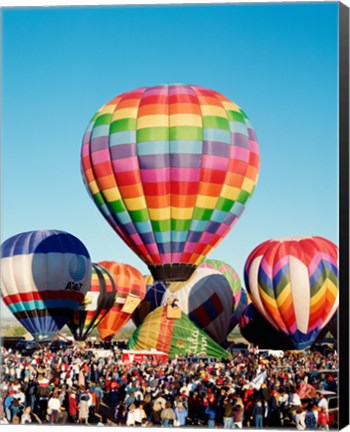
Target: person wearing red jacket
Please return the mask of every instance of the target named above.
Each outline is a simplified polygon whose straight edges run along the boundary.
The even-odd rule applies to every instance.
[[[72,390],[69,391],[68,402],[68,412],[71,419],[73,423],[76,423],[77,422],[78,404],[76,399],[76,395],[74,391]]]
[[[328,416],[324,407],[322,407],[318,415],[318,418],[317,423],[319,427],[319,429],[324,430],[329,430],[328,423]]]

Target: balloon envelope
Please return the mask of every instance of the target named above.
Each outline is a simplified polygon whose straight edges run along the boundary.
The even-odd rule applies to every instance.
[[[165,292],[167,288],[166,283],[161,281],[155,281],[151,275],[144,276],[146,287],[146,293],[145,297],[138,306],[132,316],[132,320],[134,324],[138,327],[144,320],[147,315],[155,309],[161,305],[162,299]]]
[[[294,347],[287,335],[277,330],[257,312],[252,303],[250,303],[240,318],[240,330],[243,337],[248,341],[257,345],[262,349],[269,349],[284,350],[293,349]]]
[[[242,285],[241,281],[237,272],[229,265],[223,261],[210,259],[206,259],[202,264],[200,264],[199,268],[211,268],[216,270],[223,274],[229,282],[233,295],[233,307],[232,314],[229,327],[229,332],[233,330],[239,322],[240,317],[243,312],[246,308],[248,304],[248,297],[245,289]]]
[[[112,307],[114,305],[116,292],[115,284],[113,279],[107,270],[97,264],[92,264],[92,271],[90,287],[80,307],[74,314],[72,318],[68,323],[68,326],[72,333],[75,339],[81,341],[86,339],[101,321]]]
[[[162,303],[166,304],[174,298],[179,300],[178,304],[191,321],[208,334],[214,340],[220,344],[224,342],[231,329],[231,322],[234,312],[235,292],[240,282],[237,273],[234,278],[230,271],[228,279],[223,272],[215,269],[212,263],[207,265],[205,263],[199,266],[188,281],[182,282],[174,282],[170,284],[163,297]]]
[[[91,275],[91,262],[89,254],[82,242],[71,234],[62,231],[52,230],[42,230],[22,233],[8,239],[1,246],[1,293],[4,302],[19,321],[33,336],[37,340],[49,340],[68,322],[75,310],[79,308],[89,287]]]
[[[303,349],[311,345],[321,330],[327,323],[338,308],[338,247],[331,242],[321,237],[301,237],[297,238],[270,240],[259,245],[248,257],[245,267],[245,281],[255,308],[273,327],[289,336],[294,345],[298,349]]]
[[[102,340],[110,340],[130,319],[136,308],[145,296],[146,290],[145,282],[141,273],[135,268],[129,265],[115,262],[104,261],[99,263],[99,265],[107,270],[113,278],[117,292],[115,298],[115,303],[97,327]]]
[[[147,350],[154,349],[168,353],[171,359],[178,355],[193,355],[210,356],[222,359],[228,357],[228,353],[208,336],[206,333],[201,330],[182,312],[180,319],[171,319],[167,318],[167,306],[161,306],[149,314],[141,325],[135,331],[129,340],[128,345],[128,349],[143,350]]]
[[[115,231],[138,256],[145,262],[156,280],[187,280],[196,267],[205,257],[227,234],[242,213],[257,183],[260,162],[258,145],[255,133],[244,111],[224,96],[215,91],[193,85],[174,84],[142,88],[119,95],[106,104],[94,115],[84,135],[81,153],[81,165],[84,182],[97,207]]]

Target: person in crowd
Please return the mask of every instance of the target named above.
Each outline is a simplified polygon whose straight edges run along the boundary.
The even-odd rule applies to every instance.
[[[32,422],[31,413],[31,407],[29,406],[25,407],[25,408],[21,417],[21,423],[22,425],[26,424],[30,424]]]
[[[217,413],[215,407],[215,405],[211,403],[209,403],[205,410],[205,414],[207,417],[207,422],[208,428],[214,428],[215,426],[215,422]]]
[[[48,405],[47,412],[49,416],[50,420],[50,423],[53,424],[57,423],[58,417],[59,412],[61,407],[61,403],[59,397],[59,390],[57,387],[52,394],[51,398],[48,401]]]
[[[329,430],[328,421],[328,416],[326,410],[326,408],[322,406],[319,412],[317,422],[319,429],[324,430]]]
[[[174,426],[182,426],[186,425],[186,421],[188,413],[187,409],[184,406],[182,402],[178,402],[174,410],[175,415]]]
[[[300,407],[296,408],[295,416],[294,417],[297,430],[304,430],[306,429],[305,420],[305,413],[301,407],[299,406]]]
[[[81,394],[79,398],[78,409],[78,420],[80,424],[88,424],[89,412],[89,397],[88,395],[84,393],[81,397]]]
[[[172,427],[174,423],[175,417],[175,413],[170,402],[166,402],[165,408],[161,411],[161,415],[162,425],[165,427]]]
[[[262,400],[258,400],[254,407],[252,411],[252,417],[254,418],[254,422],[255,428],[260,429],[264,428],[263,427],[263,423],[264,407],[261,401]]]
[[[151,415],[151,419],[150,419],[153,425],[158,426],[160,426],[162,423],[161,415],[162,407],[160,402],[155,401],[152,408]]]
[[[306,430],[316,430],[317,428],[317,420],[313,409],[313,405],[310,403],[309,403],[306,411],[304,421]]]

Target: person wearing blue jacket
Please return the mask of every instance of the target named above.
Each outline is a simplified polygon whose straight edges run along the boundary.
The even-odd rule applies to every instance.
[[[181,426],[185,425],[188,412],[181,402],[179,402],[174,410],[175,414],[175,420],[174,425]]]
[[[216,413],[214,405],[210,404],[206,407],[205,414],[206,415],[208,419],[208,424],[207,422],[208,428],[214,428],[215,426]]]

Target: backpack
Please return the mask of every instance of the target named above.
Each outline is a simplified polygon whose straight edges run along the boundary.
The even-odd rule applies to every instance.
[[[313,412],[312,411],[308,411],[305,415],[305,417],[304,421],[307,429],[316,429],[316,418]]]

